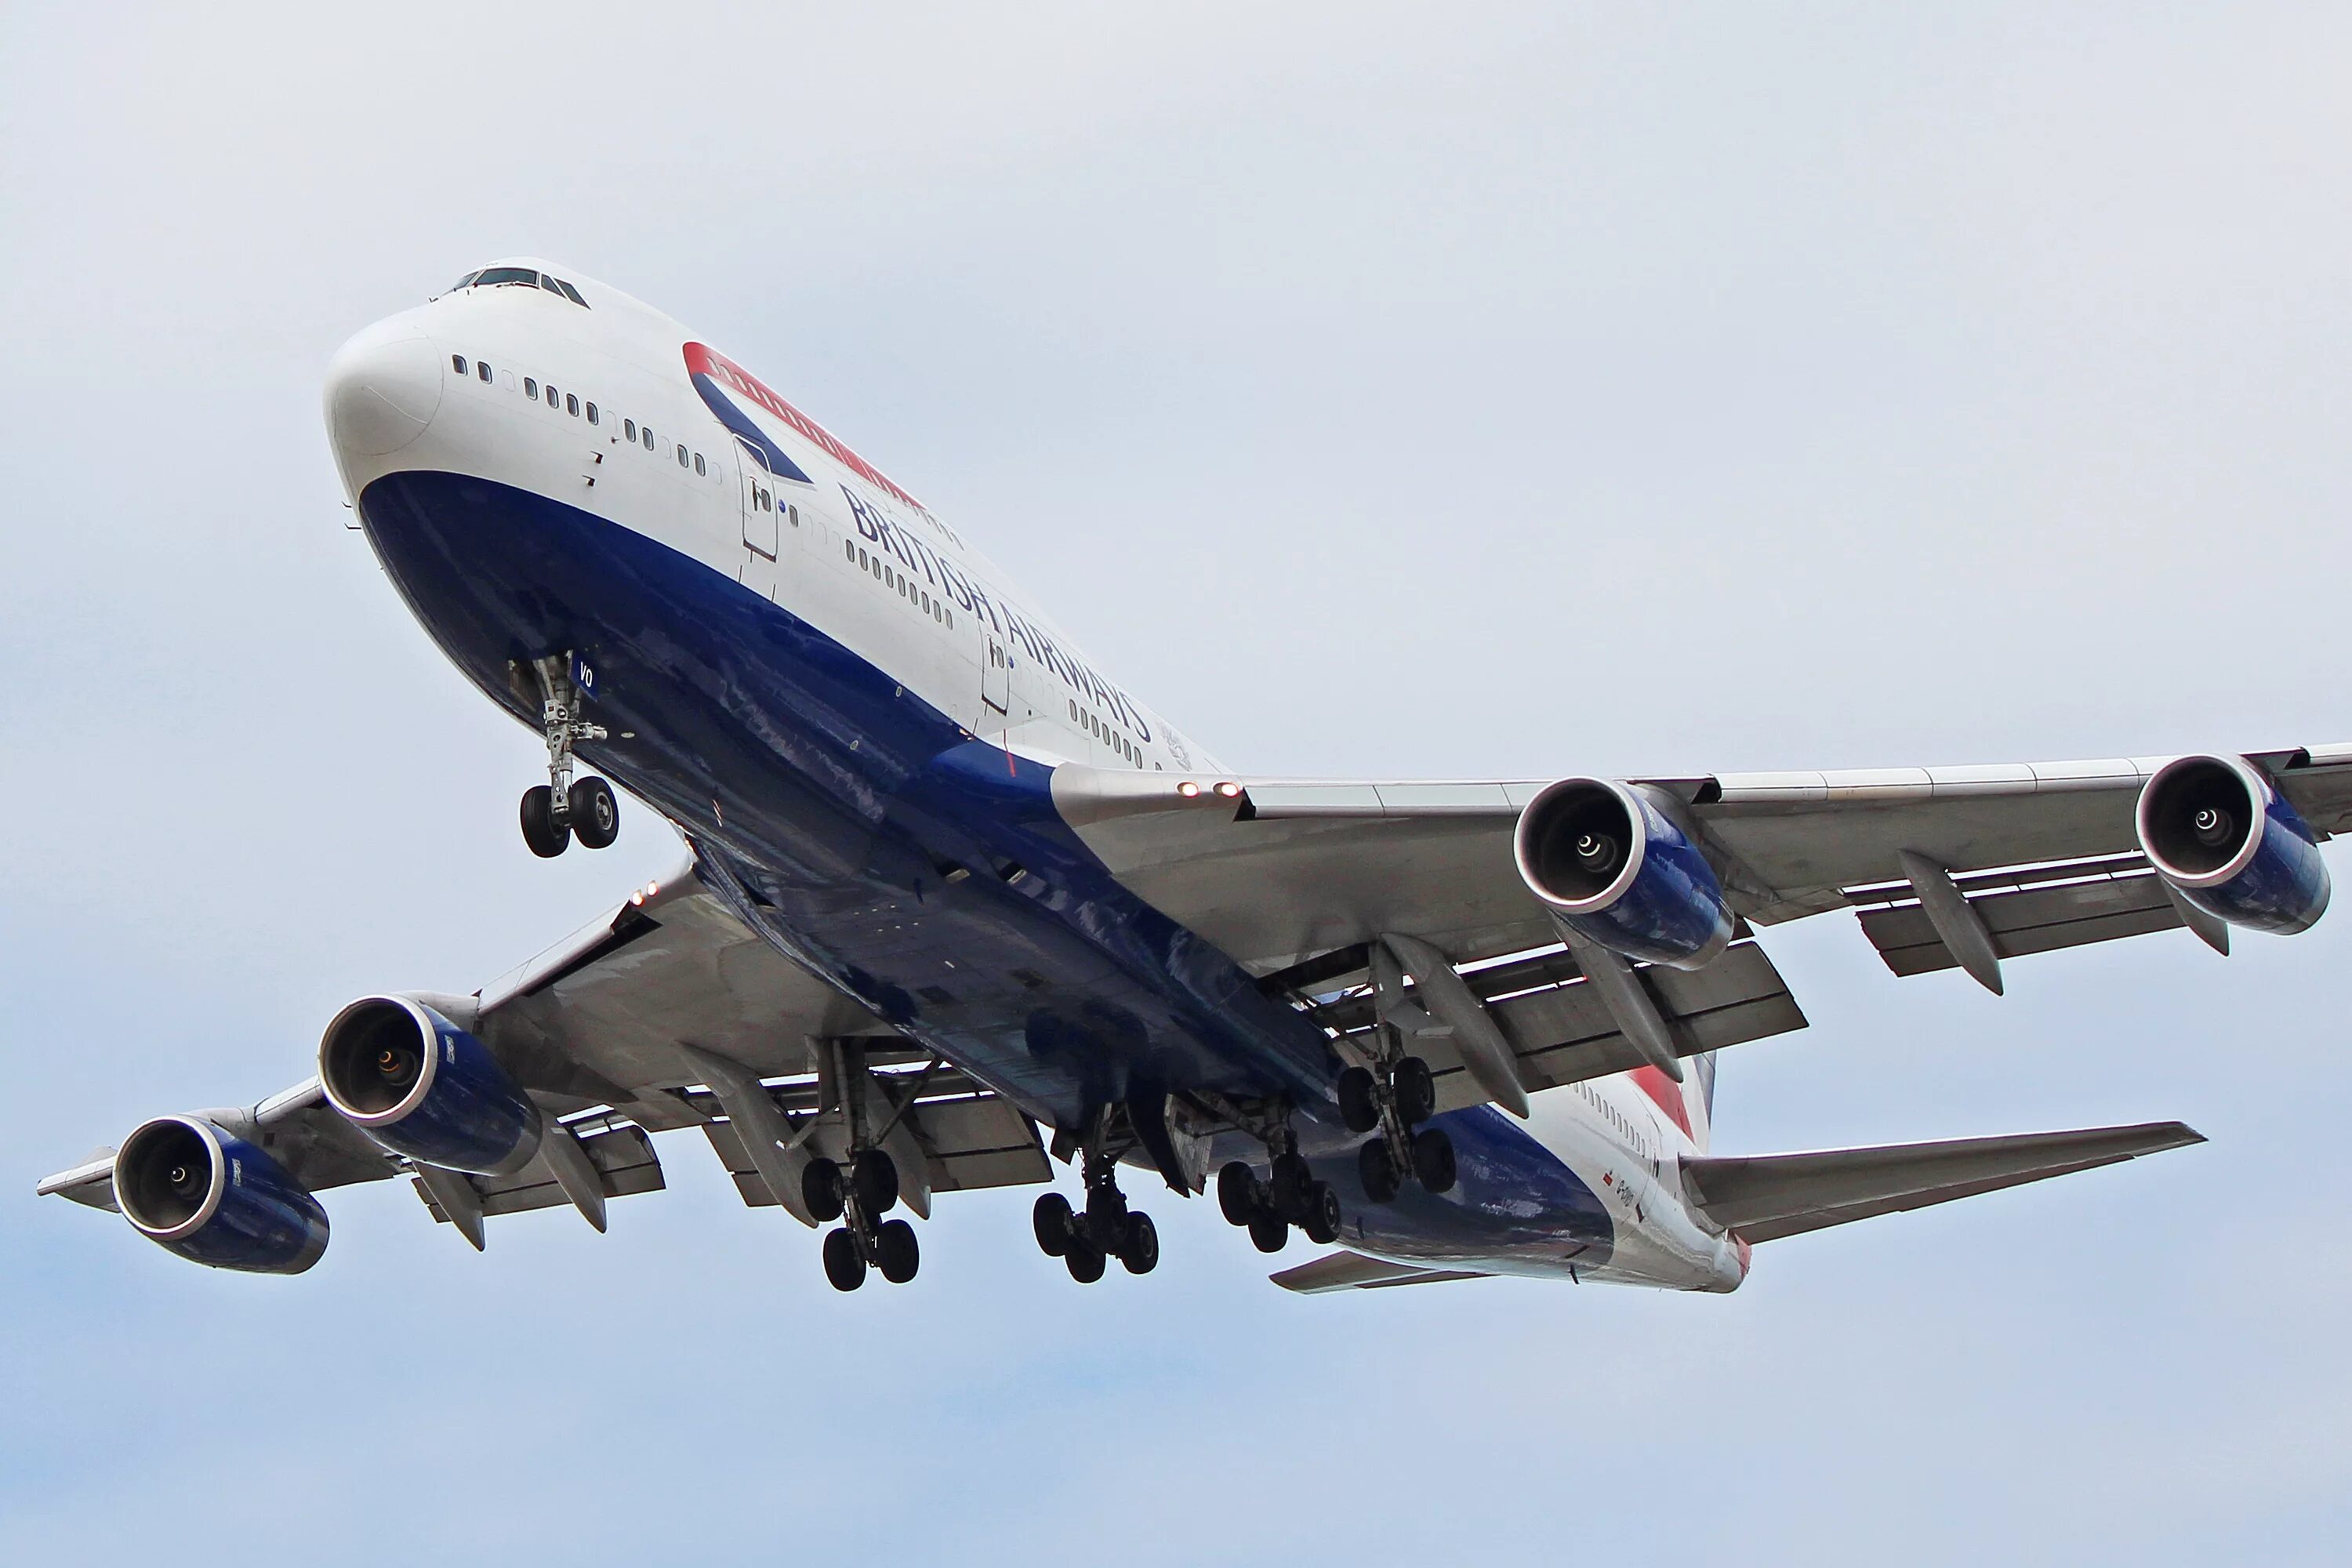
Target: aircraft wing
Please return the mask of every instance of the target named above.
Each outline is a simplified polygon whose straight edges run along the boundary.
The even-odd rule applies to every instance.
[[[2082,1131],[2003,1136],[1768,1156],[1684,1159],[1682,1179],[1694,1207],[1715,1223],[1754,1244],[1890,1213],[1907,1211],[2204,1142],[2203,1136],[2179,1121]]]
[[[1847,907],[1897,974],[1923,973],[1959,963],[1922,907],[1906,854],[1939,868],[1984,927],[1996,959],[2200,922],[2200,935],[2225,947],[2221,926],[2177,904],[2137,848],[2133,815],[2141,787],[2167,759],[1822,773],[1736,773],[1644,780],[1680,802],[1738,916],[1760,925]],[[1194,777],[1065,767],[1052,784],[1059,813],[1129,888],[1262,976],[1393,931],[1420,937],[1462,964],[1556,942],[1558,934],[1517,873],[1511,847],[1517,816],[1549,781],[1320,781],[1206,774]],[[2247,754],[2323,839],[2352,825],[2352,743]]]
[[[577,1178],[584,1169],[605,1198],[659,1189],[664,1182],[649,1132],[692,1128],[703,1131],[751,1205],[778,1204],[735,1129],[738,1113],[772,1114],[790,1136],[785,1176],[813,1154],[845,1147],[838,1086],[843,1071],[865,1071],[893,1123],[887,1137],[909,1206],[927,1214],[932,1192],[1048,1180],[1048,1160],[1028,1117],[975,1081],[937,1061],[862,1005],[787,959],[735,914],[725,879],[690,860],[516,970],[467,996],[415,993],[417,999],[478,1038],[565,1137],[511,1176],[464,1175],[421,1166],[379,1148],[331,1107],[316,1077],[250,1107],[205,1110],[200,1116],[261,1147],[309,1191],[408,1174],[436,1219],[453,1220],[479,1247],[480,1217],[574,1201],[602,1227],[602,1205]],[[79,1165],[43,1179],[37,1192],[113,1209],[111,1149],[101,1149]],[[552,1161],[569,1145],[585,1155],[569,1192]],[[794,1182],[783,1205],[807,1224]],[[849,1045],[856,1059],[818,1055]]]

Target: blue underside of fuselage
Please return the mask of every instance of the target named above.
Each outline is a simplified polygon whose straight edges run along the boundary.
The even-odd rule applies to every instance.
[[[1354,1182],[1352,1146],[1329,1100],[1333,1064],[1319,1028],[1258,989],[1234,962],[1122,888],[1057,816],[1049,795],[1050,769],[978,741],[879,668],[761,595],[656,541],[551,499],[478,478],[411,470],[370,483],[358,509],[385,570],[425,629],[478,688],[536,730],[537,704],[515,674],[532,658],[575,649],[598,671],[594,717],[615,738],[582,747],[583,760],[652,804],[690,834],[709,878],[779,946],[906,1032],[1053,1123],[1069,1126],[1091,1108],[1162,1090],[1286,1095],[1303,1109],[1302,1147],[1341,1191],[1352,1243],[1420,1257],[1606,1251],[1611,1226],[1599,1201],[1558,1159],[1500,1114],[1483,1109],[1448,1113],[1462,1177],[1454,1192],[1371,1206]]]

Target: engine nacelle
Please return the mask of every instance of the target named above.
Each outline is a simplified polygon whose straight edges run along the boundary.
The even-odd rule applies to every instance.
[[[2304,931],[2322,916],[2330,898],[2331,881],[2314,833],[2273,783],[2241,757],[2188,756],[2166,763],[2144,785],[2135,813],[2139,847],[2152,866],[2188,902],[2231,924],[2280,934]]]
[[[542,1131],[540,1113],[477,1037],[411,997],[365,997],[346,1006],[327,1027],[319,1054],[320,1073],[326,1096],[335,1109],[378,1145],[425,1163],[474,1173],[506,1174],[521,1168],[537,1150]]]
[[[212,1267],[255,1272],[289,1274],[303,1272],[322,1256],[331,1236],[328,1216],[316,1199],[260,1148],[197,1116],[173,1116],[148,1121],[125,1139],[115,1157],[112,1179],[117,1205],[136,1229],[176,1255]]]
[[[1723,951],[1734,931],[1734,918],[1712,868],[1683,829],[1640,788],[1615,782],[1583,778],[1558,781],[1539,793],[1520,815],[1514,839],[1516,866],[1528,887],[1561,923],[1587,941],[1626,956],[1683,969],[1700,968]]]

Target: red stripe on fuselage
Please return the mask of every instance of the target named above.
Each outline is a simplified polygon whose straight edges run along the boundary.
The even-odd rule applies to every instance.
[[[682,346],[688,375],[706,375],[751,399],[856,474],[928,515],[920,502],[847,447],[726,356],[702,343],[689,341]]]

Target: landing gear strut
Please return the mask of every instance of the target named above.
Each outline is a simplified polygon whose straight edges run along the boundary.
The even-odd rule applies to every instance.
[[[1076,1209],[1060,1192],[1043,1194],[1033,1209],[1033,1231],[1040,1248],[1048,1256],[1061,1258],[1074,1280],[1090,1284],[1103,1278],[1108,1258],[1116,1258],[1130,1275],[1147,1274],[1156,1267],[1160,1254],[1155,1225],[1147,1214],[1131,1208],[1117,1183],[1117,1163],[1108,1146],[1113,1112],[1106,1108],[1093,1116],[1080,1151],[1086,1192],[1083,1210]]]
[[[617,800],[606,781],[591,773],[573,780],[575,743],[607,739],[607,730],[580,718],[585,693],[573,677],[574,661],[567,657],[551,656],[532,660],[529,670],[541,696],[543,735],[548,752],[549,784],[527,790],[520,802],[520,827],[527,845],[538,856],[548,858],[562,854],[574,837],[585,848],[601,849],[614,842],[619,827]]]
[[[902,1188],[896,1163],[868,1130],[865,1092],[869,1083],[862,1056],[838,1042],[832,1048],[840,1053],[832,1074],[841,1088],[852,1152],[847,1170],[828,1157],[811,1158],[802,1170],[801,1196],[812,1217],[820,1222],[840,1219],[845,1222],[826,1235],[822,1253],[827,1279],[843,1292],[861,1288],[871,1267],[893,1285],[912,1281],[919,1268],[919,1247],[915,1229],[903,1218],[884,1218],[899,1202]],[[897,1120],[894,1116],[879,1131],[885,1137]]]
[[[1436,1113],[1434,1080],[1426,1061],[1408,1049],[1412,1030],[1431,1022],[1423,1009],[1403,997],[1401,973],[1385,947],[1379,947],[1371,959],[1380,1026],[1372,1033],[1374,1061],[1344,1068],[1335,1086],[1343,1121],[1351,1132],[1378,1134],[1359,1147],[1358,1172],[1366,1194],[1374,1203],[1387,1204],[1397,1198],[1408,1173],[1430,1193],[1445,1193],[1456,1184],[1455,1151],[1444,1129],[1421,1126]]]

